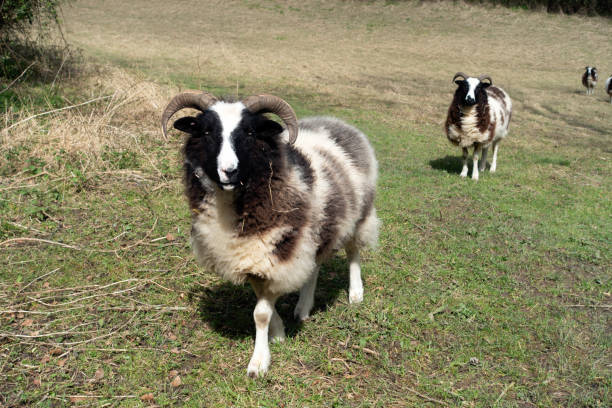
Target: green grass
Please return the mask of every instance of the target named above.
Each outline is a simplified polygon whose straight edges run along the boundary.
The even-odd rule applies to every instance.
[[[342,117],[364,130],[373,141],[381,165],[377,205],[383,224],[379,250],[364,255],[365,302],[351,307],[347,300],[347,265],[342,253],[324,266],[316,296],[316,313],[303,326],[291,321],[296,294],[280,300],[279,311],[289,327],[286,343],[272,345],[273,360],[270,374],[253,382],[244,373],[253,346],[252,309],[255,299],[249,288],[227,284],[197,267],[188,247],[189,213],[180,186],[179,142],[148,142],[146,150],[158,152],[156,161],[170,160],[163,175],[155,175],[140,152],[106,149],[101,156],[104,174],[83,167],[84,160],[57,152],[55,163],[20,152],[7,152],[1,160],[0,237],[0,354],[0,402],[7,406],[61,406],[69,404],[136,406],[149,404],[140,398],[151,392],[157,405],[214,406],[454,406],[500,407],[549,406],[605,407],[611,405],[609,308],[612,283],[610,276],[610,166],[596,161],[577,163],[559,155],[502,144],[497,174],[485,173],[478,183],[459,178],[459,152],[444,142],[437,127],[395,124],[381,112],[329,107],[317,111]],[[291,98],[300,116],[313,113],[309,102]],[[43,239],[72,246],[13,241],[20,237]],[[602,178],[602,183],[583,183],[583,175]],[[177,374],[181,379],[179,387],[170,384]],[[17,335],[39,336],[59,332],[63,334],[26,338]]]

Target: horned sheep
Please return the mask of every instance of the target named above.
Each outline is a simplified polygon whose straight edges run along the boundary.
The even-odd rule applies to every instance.
[[[610,102],[612,105],[612,75],[609,76],[611,77],[608,77],[605,84],[605,88],[606,92],[610,98]]]
[[[445,127],[447,137],[452,144],[462,147],[463,166],[460,176],[465,178],[468,173],[467,157],[469,148],[474,147],[473,158],[472,180],[478,180],[480,171],[485,169],[488,149],[492,144],[493,150],[493,157],[489,172],[496,172],[499,142],[506,137],[512,113],[512,103],[508,94],[502,89],[492,85],[492,78],[486,74],[478,77],[471,77],[459,71],[454,77],[452,81],[458,85],[448,111]],[[483,156],[478,166],[479,156]]]
[[[349,302],[360,303],[363,297],[360,262],[360,251],[367,246],[374,246],[377,240],[379,223],[374,206],[377,166],[374,151],[365,135],[355,128],[337,119],[326,117],[315,117],[298,121],[294,112],[288,103],[273,95],[259,95],[248,97],[240,101],[220,100],[206,92],[188,91],[175,96],[166,107],[162,116],[162,130],[166,136],[168,120],[177,112],[185,108],[193,108],[200,111],[199,115],[183,117],[174,122],[174,127],[188,134],[183,150],[185,160],[184,177],[186,193],[192,212],[191,244],[198,262],[235,284],[250,282],[258,299],[253,314],[256,330],[255,347],[247,369],[248,376],[255,377],[266,374],[270,363],[269,339],[282,341],[285,337],[283,323],[275,308],[275,302],[281,295],[300,289],[300,296],[294,311],[295,318],[307,319],[314,303],[314,293],[320,265],[338,249],[345,248],[349,262]],[[265,117],[263,113],[273,113],[282,119],[288,129]]]
[[[596,67],[585,66],[585,71],[582,76],[582,83],[586,90],[586,94],[589,95],[593,93],[595,87],[598,80],[598,73]]]

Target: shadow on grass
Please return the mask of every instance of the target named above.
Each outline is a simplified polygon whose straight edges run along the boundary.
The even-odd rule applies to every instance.
[[[256,302],[256,298],[250,285],[235,285],[229,282],[225,282],[209,288],[198,286],[192,289],[191,300],[197,304],[198,312],[202,320],[208,323],[212,329],[226,337],[237,339],[253,336],[255,332],[253,318],[253,312]],[[315,304],[312,311],[311,316],[327,309],[327,307],[334,304],[342,290],[348,290],[348,263],[344,257],[336,256],[322,266],[319,275],[315,297]],[[292,293],[280,298],[276,304],[276,308],[284,323],[287,337],[292,337],[296,335],[303,325],[293,317],[293,310],[298,300],[298,293]]]
[[[460,174],[463,165],[462,158],[458,156],[445,156],[445,157],[429,161],[430,166],[434,169],[445,171],[449,173],[453,173]]]

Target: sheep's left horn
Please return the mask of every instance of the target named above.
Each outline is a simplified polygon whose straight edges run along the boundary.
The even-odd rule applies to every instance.
[[[478,76],[479,81],[488,80],[492,86],[492,80],[490,76],[486,74],[485,74]]]
[[[167,124],[170,118],[178,111],[185,108],[191,108],[199,110],[203,112],[211,106],[217,101],[217,98],[211,94],[203,91],[188,90],[177,95],[169,102],[162,115],[161,122],[163,135],[167,140]]]
[[[291,106],[286,101],[276,96],[263,94],[261,95],[255,95],[245,98],[242,102],[248,110],[254,113],[273,113],[280,117],[287,127],[289,135],[289,143],[293,144],[297,138],[298,129],[297,122],[297,117]]]
[[[457,72],[454,76],[451,82],[454,82],[458,77],[462,77],[464,80],[468,78],[469,78],[469,76],[462,72]]]

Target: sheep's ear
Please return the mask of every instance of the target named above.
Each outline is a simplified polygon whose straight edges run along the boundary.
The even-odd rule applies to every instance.
[[[257,136],[261,138],[269,138],[280,134],[283,130],[282,126],[278,123],[272,120],[266,119],[258,123],[256,130]]]
[[[191,134],[197,133],[200,129],[199,124],[195,117],[191,117],[187,116],[189,117],[184,117],[179,119],[175,121],[173,125],[175,129]]]
[[[464,80],[455,80],[455,82],[454,80],[455,84],[460,85],[466,81]]]
[[[491,83],[483,82],[481,82],[481,86],[485,89],[489,87],[490,85],[491,87]]]

